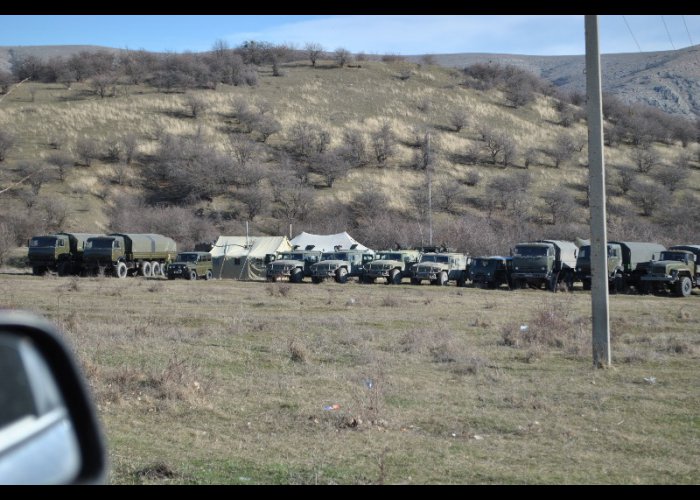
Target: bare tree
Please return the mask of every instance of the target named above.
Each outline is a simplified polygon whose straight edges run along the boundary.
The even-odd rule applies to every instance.
[[[102,98],[106,97],[111,88],[116,82],[116,76],[112,74],[99,74],[94,76],[93,76],[90,82],[90,85],[94,92]]]
[[[395,149],[396,139],[389,123],[385,121],[379,129],[371,135],[372,144],[377,162],[380,166],[384,166],[386,162],[394,153]]]
[[[635,181],[631,189],[631,196],[632,202],[642,210],[642,215],[647,216],[652,216],[656,210],[667,203],[668,199],[668,195],[667,190],[655,183],[641,182]]]
[[[344,67],[351,59],[351,53],[346,49],[341,47],[336,49],[334,53],[334,57],[336,62],[340,68]]]
[[[186,108],[189,112],[192,117],[196,119],[207,110],[208,104],[202,97],[197,95],[191,94],[187,94],[184,99],[184,104]]]
[[[643,142],[642,144],[634,148],[631,155],[632,159],[637,166],[637,170],[641,173],[649,173],[660,161],[660,157],[656,150],[651,145]]]
[[[618,188],[619,188],[623,195],[626,195],[633,185],[636,178],[636,174],[632,168],[621,166],[617,171],[616,184]]]
[[[686,166],[682,166],[679,163],[660,167],[652,176],[662,185],[667,188],[669,192],[673,192],[680,186],[687,181],[688,171]]]
[[[60,182],[64,182],[68,172],[73,166],[74,162],[71,156],[63,152],[57,151],[50,154],[46,159],[47,163],[56,167],[58,178]]]
[[[282,128],[280,123],[276,119],[271,116],[264,115],[260,115],[253,125],[254,130],[258,133],[260,142],[265,143],[270,136],[274,134],[279,132]]]
[[[296,122],[290,129],[288,134],[289,148],[293,155],[300,159],[306,159],[315,154],[319,154],[325,152],[330,142],[330,134],[319,126],[306,122]]]
[[[541,198],[552,219],[550,224],[555,225],[559,222],[568,220],[569,215],[574,207],[570,196],[559,188],[554,188],[547,191],[541,195]]]
[[[316,63],[318,59],[322,54],[324,49],[321,44],[313,42],[309,42],[305,44],[305,49],[312,65],[312,67],[316,67]]]
[[[229,140],[232,156],[237,164],[241,166],[244,166],[257,157],[259,149],[257,144],[241,134],[229,134]]]
[[[264,215],[272,203],[273,198],[269,191],[257,185],[241,188],[236,193],[235,197],[245,205],[247,213],[247,218],[252,221],[259,215]]]
[[[31,187],[32,193],[37,196],[43,184],[50,180],[50,176],[49,173],[44,165],[23,161],[18,166],[17,170],[22,178],[27,178],[27,181]]]
[[[463,194],[462,189],[458,182],[448,177],[444,177],[436,181],[434,185],[434,199],[436,206],[438,209],[453,215],[457,213],[457,208]]]
[[[123,146],[124,161],[126,165],[130,165],[134,158],[138,145],[138,139],[135,133],[129,132],[122,136],[121,140],[122,148]]]
[[[503,153],[509,138],[506,134],[500,131],[496,131],[488,127],[481,127],[480,132],[481,138],[484,143],[484,147],[487,151],[490,163],[496,164]]]
[[[88,167],[91,166],[93,159],[97,158],[98,154],[97,147],[94,140],[88,137],[83,137],[78,139],[75,146],[75,154],[80,164]]]
[[[274,199],[277,205],[273,212],[273,216],[283,219],[287,224],[305,220],[314,208],[314,194],[312,189],[299,182],[291,184],[285,183],[276,184],[274,187]]]
[[[559,168],[561,164],[570,160],[578,148],[572,135],[564,132],[558,134],[553,145],[547,152],[553,159],[555,164],[555,168]]]
[[[310,159],[310,170],[322,176],[328,188],[332,187],[334,182],[338,179],[343,177],[347,174],[351,167],[347,160],[334,151],[316,155]]]
[[[343,146],[340,147],[339,154],[353,167],[358,167],[366,165],[369,161],[366,141],[362,132],[355,129],[346,129],[343,134]]]
[[[7,131],[0,129],[0,162],[4,161],[9,150],[13,147],[15,143],[15,139],[14,135]]]
[[[465,110],[458,108],[451,113],[449,117],[450,125],[454,128],[456,132],[459,132],[465,127],[469,124],[469,118]]]

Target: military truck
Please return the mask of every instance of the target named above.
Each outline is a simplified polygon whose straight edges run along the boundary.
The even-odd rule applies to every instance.
[[[191,252],[182,252],[177,254],[174,262],[167,264],[166,276],[169,280],[173,280],[177,278],[182,278],[190,280],[196,280],[202,276],[206,281],[212,279],[213,274],[212,258],[210,252],[195,251]]]
[[[401,249],[399,250],[388,250],[379,252],[375,257],[374,260],[365,266],[364,274],[360,278],[363,283],[374,283],[377,278],[384,278],[387,284],[400,284],[404,278],[413,278],[413,269],[420,260],[421,254],[418,250]]]
[[[138,274],[148,277],[164,276],[167,264],[171,263],[176,254],[176,242],[170,238],[157,234],[113,233],[109,235],[89,238],[86,243],[83,259],[86,269],[93,273],[103,272],[121,278]]]
[[[466,254],[451,252],[446,252],[442,253],[427,253],[423,254],[419,263],[414,266],[413,271],[414,275],[411,279],[411,283],[415,285],[420,285],[423,280],[429,280],[431,284],[441,286],[447,285],[449,281],[455,281],[458,286],[465,286],[468,279],[468,270],[470,262],[470,257]]]
[[[294,283],[301,283],[304,277],[311,276],[311,266],[320,261],[323,253],[319,250],[313,250],[314,245],[309,245],[303,250],[298,249],[288,252],[283,252],[273,261],[267,264],[266,273],[267,280],[274,282],[281,278],[285,278]]]
[[[370,250],[361,250],[350,248],[352,249],[338,249],[333,252],[324,252],[321,256],[320,261],[311,266],[310,270],[313,283],[321,283],[325,278],[333,277],[337,283],[345,283],[349,277],[357,276],[358,277],[362,275],[364,271],[364,266],[374,259],[374,253]]]
[[[646,272],[640,264],[651,260],[665,250],[664,246],[656,243],[640,242],[609,241],[607,245],[607,258],[609,290],[613,293],[617,293],[627,291],[629,287],[638,288],[640,283],[639,278]],[[581,281],[584,290],[591,290],[591,245],[584,245],[579,248],[578,256],[576,262],[575,281]]]
[[[48,271],[56,272],[60,275],[79,274],[83,271],[83,251],[88,238],[99,236],[99,234],[83,233],[68,233],[62,232],[50,235],[32,237],[28,242],[28,254],[27,265],[31,266],[33,275],[42,275]]]
[[[649,262],[645,267],[647,271],[640,279],[642,285],[639,289],[641,293],[668,291],[680,297],[689,296],[695,287],[700,287],[700,279],[698,265],[700,258],[700,245],[676,245],[660,253],[659,260]]]
[[[494,256],[480,257],[472,259],[469,269],[469,278],[474,286],[481,288],[496,288],[502,285],[506,285],[512,288],[512,257]]]
[[[573,284],[578,249],[575,243],[567,241],[555,240],[539,240],[534,242],[518,243],[512,252],[513,260],[512,280],[515,288],[523,288],[527,286],[543,287],[555,292],[559,284],[563,282],[567,284],[570,290]]]

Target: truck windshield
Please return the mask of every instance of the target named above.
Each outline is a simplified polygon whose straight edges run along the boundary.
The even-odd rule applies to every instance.
[[[93,248],[94,249],[111,249],[113,244],[114,240],[110,239],[98,238],[96,239],[90,239],[86,242],[85,247],[87,249]]]
[[[422,259],[421,257],[421,262],[429,262],[448,263],[449,261],[449,256],[445,255],[423,255]]]
[[[375,260],[386,260],[401,261],[403,256],[399,253],[380,253]]]
[[[177,256],[176,260],[180,262],[196,262],[197,260],[198,255],[195,253],[182,253]]]
[[[515,250],[515,254],[519,256],[532,257],[547,256],[547,247],[531,246],[516,246]]]
[[[53,237],[36,237],[31,239],[30,244],[31,247],[56,247],[57,238]]]
[[[661,252],[660,259],[661,260],[681,261],[685,261],[686,258],[689,254],[681,252],[671,252],[667,251],[665,252]]]
[[[279,260],[303,260],[303,256],[304,257],[302,253],[283,253],[280,258]]]

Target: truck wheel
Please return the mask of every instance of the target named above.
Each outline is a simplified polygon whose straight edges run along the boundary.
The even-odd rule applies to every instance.
[[[347,269],[342,267],[336,271],[336,276],[335,278],[338,283],[346,283],[347,281]]]
[[[160,277],[161,275],[161,266],[159,262],[155,261],[151,263],[151,276],[155,278]]]
[[[205,276],[205,280],[211,280],[213,277],[212,271],[211,270],[207,270]]]
[[[396,285],[401,284],[402,279],[401,272],[397,269],[393,269],[390,273],[390,275],[387,281],[387,284],[394,284]]]
[[[192,270],[189,274],[189,280],[197,280],[197,275],[196,271]]]
[[[124,262],[120,262],[115,266],[114,270],[115,274],[118,278],[124,278],[127,276],[127,272],[128,270],[126,265]]]
[[[675,291],[677,296],[682,297],[686,297],[690,295],[692,290],[692,283],[690,278],[686,276],[687,277],[682,277],[680,281],[675,285]]]
[[[291,271],[290,277],[290,281],[294,283],[301,283],[303,279],[303,273],[301,269],[300,268],[296,268]]]
[[[447,273],[443,271],[439,274],[435,283],[439,286],[445,286],[448,282],[448,277]]]
[[[143,261],[141,267],[141,273],[143,277],[151,277],[152,271],[152,266],[150,261]]]

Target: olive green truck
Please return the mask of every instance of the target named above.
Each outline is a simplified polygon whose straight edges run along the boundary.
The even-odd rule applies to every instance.
[[[62,232],[54,234],[39,236],[33,236],[28,243],[28,250],[27,265],[31,267],[33,275],[42,275],[48,271],[57,272],[60,276],[83,273],[83,254],[86,242],[90,238],[99,236],[98,234],[84,233],[72,233]]]
[[[640,291],[643,293],[668,291],[679,297],[686,297],[690,295],[693,288],[700,287],[700,245],[676,245],[661,253],[658,260],[652,260],[644,266],[646,273],[641,276],[640,280],[642,285]]]
[[[122,278],[139,274],[145,277],[151,277],[164,276],[167,264],[172,262],[177,253],[175,241],[168,237],[156,234],[112,233],[108,235],[88,238],[86,243],[83,257],[84,265],[87,271],[94,274],[101,272]]]

